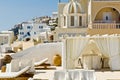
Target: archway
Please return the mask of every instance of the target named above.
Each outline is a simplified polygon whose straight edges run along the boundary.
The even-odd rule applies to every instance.
[[[119,23],[120,21],[120,15],[117,9],[110,7],[104,7],[106,8],[102,8],[97,14],[94,20],[94,22],[99,23],[114,23],[112,22],[116,23]]]

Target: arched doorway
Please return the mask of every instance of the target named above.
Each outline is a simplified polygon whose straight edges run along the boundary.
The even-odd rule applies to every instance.
[[[101,23],[116,23],[120,22],[120,15],[117,9],[110,7],[104,7],[106,8],[102,8],[97,14],[94,20],[94,22],[95,22],[98,23],[96,22]]]

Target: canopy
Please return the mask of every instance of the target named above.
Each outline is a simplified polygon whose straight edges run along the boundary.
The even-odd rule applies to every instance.
[[[77,37],[71,38],[67,38],[66,41],[66,47],[67,45],[66,50],[66,59],[67,57],[66,63],[67,65],[66,66],[68,69],[75,68],[75,66],[74,62],[81,54],[83,49],[86,47],[90,40],[94,40],[102,55],[103,55],[109,58],[109,65],[112,70],[120,70],[120,35],[116,35],[115,34],[111,35],[106,35],[98,36],[100,35],[88,36]]]

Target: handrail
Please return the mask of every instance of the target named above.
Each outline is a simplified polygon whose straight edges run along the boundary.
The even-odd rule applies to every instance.
[[[120,23],[93,23],[92,26],[93,29],[120,29]]]

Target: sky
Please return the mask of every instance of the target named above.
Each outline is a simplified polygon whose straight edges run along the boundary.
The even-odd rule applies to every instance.
[[[7,30],[8,30],[14,27],[14,25],[22,22],[30,20],[35,17],[46,16],[51,16],[52,14],[52,12],[56,12],[58,9],[58,1],[60,0],[0,0],[0,31]],[[68,2],[68,0],[61,0],[61,2]]]

